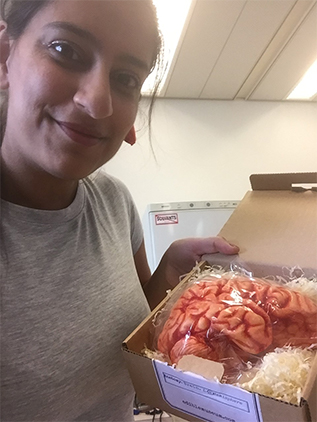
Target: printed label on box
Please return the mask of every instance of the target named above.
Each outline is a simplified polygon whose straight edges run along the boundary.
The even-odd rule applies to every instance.
[[[168,214],[156,214],[155,217],[155,224],[158,225],[174,224],[178,224],[178,214],[176,213],[170,213]]]
[[[209,381],[204,378],[194,374],[177,370],[163,362],[153,360],[153,365],[164,400],[172,407],[179,410],[209,422],[263,422],[258,395],[243,390],[230,385]]]

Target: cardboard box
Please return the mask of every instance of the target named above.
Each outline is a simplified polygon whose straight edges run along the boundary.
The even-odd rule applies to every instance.
[[[306,277],[311,277],[317,273],[317,173],[295,173],[293,174],[261,175],[252,175],[250,179],[252,188],[245,196],[220,232],[227,240],[240,246],[239,256],[235,261],[251,271],[254,276],[283,275],[291,270],[295,273],[303,271]],[[215,422],[231,421],[238,422],[300,422],[317,421],[316,398],[317,357],[314,361],[312,369],[302,394],[301,404],[297,406],[260,395],[247,392],[236,387],[209,381],[194,373],[183,372],[165,364],[148,358],[142,355],[143,347],[152,345],[151,332],[153,315],[165,305],[166,298],[134,331],[123,343],[123,351],[135,390],[140,401],[187,420],[194,421],[205,420]],[[232,257],[224,256],[220,254],[205,255],[202,267],[206,262],[226,266],[232,261]],[[173,295],[187,282],[191,273],[173,291]]]

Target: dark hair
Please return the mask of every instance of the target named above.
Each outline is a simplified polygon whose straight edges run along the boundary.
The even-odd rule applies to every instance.
[[[25,29],[35,15],[44,7],[54,0],[0,0],[0,11],[1,19],[7,23],[7,33],[11,39],[16,40],[22,35]],[[157,69],[154,87],[151,94],[148,119],[149,125],[149,134],[151,140],[151,124],[154,102],[161,83],[164,70],[163,67],[163,43],[161,34],[158,27],[158,23],[156,9],[151,0],[147,0],[151,7],[153,19],[157,28],[156,35],[156,50],[153,59],[151,72]],[[7,110],[7,98],[5,94],[1,97],[0,124],[0,143],[1,145],[5,129]]]
[[[52,0],[1,0],[1,17],[7,24],[7,31],[9,36],[13,39],[17,39],[21,36],[29,22],[30,22],[36,13],[47,4]]]

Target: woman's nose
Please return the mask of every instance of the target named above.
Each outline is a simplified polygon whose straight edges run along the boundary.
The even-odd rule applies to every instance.
[[[111,116],[113,112],[112,95],[109,75],[101,69],[95,69],[94,71],[88,72],[84,75],[82,75],[79,84],[77,91],[74,96],[73,99],[77,107],[81,108],[85,112],[95,119],[100,119]]]

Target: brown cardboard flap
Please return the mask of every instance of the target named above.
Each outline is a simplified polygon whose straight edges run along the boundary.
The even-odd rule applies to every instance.
[[[308,402],[309,406],[310,413],[311,419],[313,422],[317,422],[317,382],[316,378],[317,370],[317,356],[316,356],[312,365],[311,372],[310,370],[310,375],[307,381],[304,389],[302,395],[303,398]]]
[[[292,190],[292,186],[295,184],[317,184],[317,172],[312,172],[310,173],[297,173],[275,174],[255,174],[250,176],[250,182],[253,190]]]
[[[153,323],[152,325],[153,314],[151,313],[123,342],[123,347],[138,353],[142,354],[143,349],[146,347],[151,347],[152,343],[152,331]]]
[[[313,371],[311,377],[312,379],[315,374],[315,381],[312,385],[311,391],[310,394],[308,401],[310,417],[310,419],[312,422],[316,422],[317,420],[317,389],[316,370],[314,375]]]
[[[307,404],[300,407],[298,406],[287,404],[281,401],[259,395],[259,400],[260,402],[263,420],[269,422],[297,422],[301,421],[310,422],[312,421],[310,417],[308,408]]]
[[[317,192],[312,191],[294,192],[289,190],[285,191],[256,191],[248,192],[238,206],[222,229],[219,234],[232,243],[240,247],[239,257],[234,259],[243,266],[245,264],[257,276],[271,275],[288,275],[289,271],[295,267],[300,267],[308,278],[317,273]],[[211,263],[217,263],[218,256],[207,255],[202,258]],[[227,262],[233,259],[232,257],[221,258]]]

